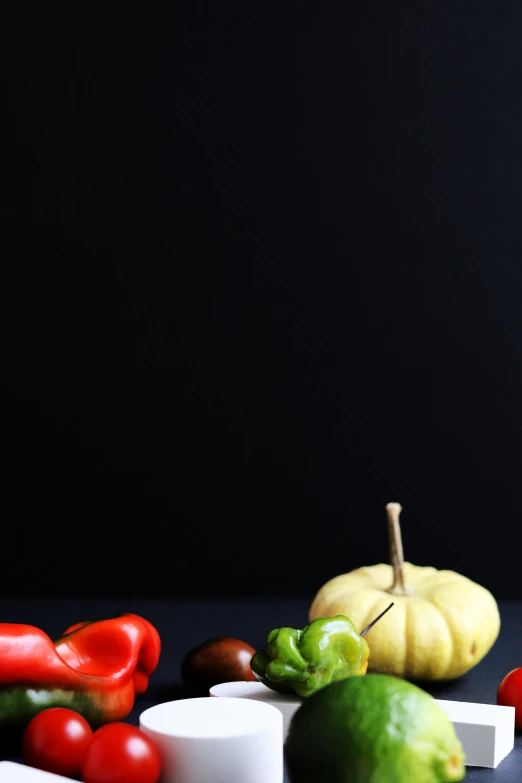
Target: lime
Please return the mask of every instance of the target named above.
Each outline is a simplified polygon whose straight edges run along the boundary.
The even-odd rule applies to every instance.
[[[348,678],[328,685],[306,699],[293,717],[285,746],[285,756],[291,783],[453,783],[465,777],[464,752],[452,723],[430,695],[417,686],[395,677],[381,674],[370,674],[363,677]]]

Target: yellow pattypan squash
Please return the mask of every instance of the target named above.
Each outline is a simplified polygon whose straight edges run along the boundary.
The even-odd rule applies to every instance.
[[[400,504],[390,503],[387,507],[391,565],[381,564],[359,568],[328,581],[315,596],[309,613],[311,621],[319,617],[329,617],[341,614],[349,617],[357,628],[363,628],[393,601],[394,605],[367,634],[370,651],[368,671],[391,674],[408,680],[450,680],[459,677],[475,666],[492,647],[499,634],[500,618],[496,601],[488,590],[455,571],[413,565],[403,560],[402,545],[399,523]]]

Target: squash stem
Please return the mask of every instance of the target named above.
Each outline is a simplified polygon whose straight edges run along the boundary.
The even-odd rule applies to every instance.
[[[394,595],[410,595],[412,591],[406,586],[404,578],[404,558],[399,518],[402,508],[400,504],[396,503],[388,503],[386,507],[388,522],[389,547],[390,559],[394,574],[393,583],[388,592]]]

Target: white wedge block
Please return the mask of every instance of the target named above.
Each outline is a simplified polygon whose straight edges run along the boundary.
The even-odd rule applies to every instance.
[[[466,766],[474,766],[494,768],[510,753],[514,746],[515,720],[515,708],[479,703],[473,703],[435,699],[436,703],[441,707],[451,720],[463,747],[466,757]],[[235,697],[259,700],[277,707],[283,715],[283,735],[286,740],[292,717],[303,701],[296,695],[283,695],[275,692],[258,682],[231,682],[217,685],[210,689],[210,695],[216,697]]]
[[[0,783],[67,783],[67,781],[73,783],[72,779],[42,771],[28,766],[12,762],[2,761],[0,764]]]
[[[514,746],[515,716],[515,708],[511,707],[479,703],[474,703],[444,700],[435,700],[452,722],[466,754],[466,766],[475,766],[496,768],[505,757],[510,753]]]

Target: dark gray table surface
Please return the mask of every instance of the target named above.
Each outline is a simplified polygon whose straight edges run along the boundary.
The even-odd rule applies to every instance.
[[[130,599],[111,600],[0,600],[0,622],[15,622],[32,624],[42,629],[53,638],[58,636],[70,625],[81,620],[123,612],[132,612],[142,615],[155,625],[162,639],[162,653],[158,668],[151,677],[148,691],[136,704],[127,721],[137,725],[140,713],[147,708],[161,702],[184,697],[180,674],[180,665],[186,652],[207,638],[222,635],[240,638],[257,648],[264,646],[265,636],[270,629],[284,625],[302,628],[307,622],[308,600],[248,601],[212,601],[201,602]],[[453,683],[442,684],[427,688],[436,698],[495,704],[498,685],[505,674],[522,664],[522,602],[500,602],[502,626],[499,638],[487,657],[468,674]],[[516,783],[522,780],[522,733],[517,732],[514,750],[495,770],[467,767],[466,783],[492,782],[499,783]],[[16,762],[22,759],[12,756]]]

